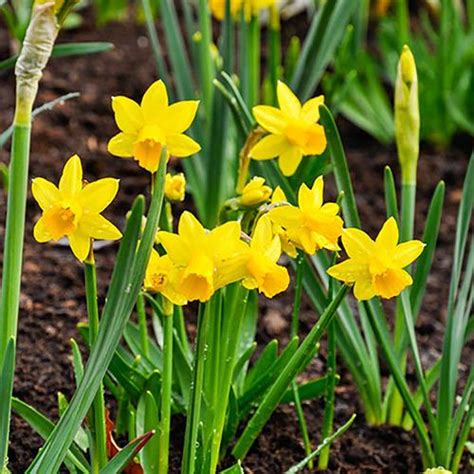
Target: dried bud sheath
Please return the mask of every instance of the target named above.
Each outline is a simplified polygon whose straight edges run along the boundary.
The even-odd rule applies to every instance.
[[[59,26],[56,19],[54,2],[48,2],[34,7],[31,19],[15,69],[15,74],[17,79],[15,124],[22,125],[28,125],[31,119],[31,112],[38,88],[42,73],[51,55],[55,40],[59,30]]]
[[[420,121],[418,98],[418,84],[416,66],[414,58],[408,46],[405,45],[402,52],[399,62],[395,90],[395,134],[399,160],[402,171],[402,178],[403,184],[416,184],[416,174],[419,151],[419,143]]]

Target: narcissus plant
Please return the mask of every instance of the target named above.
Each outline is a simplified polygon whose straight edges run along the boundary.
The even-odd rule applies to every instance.
[[[333,277],[346,283],[354,283],[354,296],[359,300],[368,300],[376,296],[388,299],[399,295],[405,288],[413,283],[412,277],[404,268],[414,262],[423,251],[424,243],[418,240],[412,240],[398,244],[399,232],[396,220],[392,217],[387,220],[374,242],[363,230],[352,228],[344,230],[342,237],[342,243],[348,255],[349,259],[328,269],[328,274]]]
[[[42,210],[42,215],[34,227],[34,237],[39,242],[57,241],[63,237],[67,238],[74,254],[80,261],[84,261],[90,253],[92,239],[118,240],[121,236],[121,232],[101,214],[114,199],[118,191],[119,181],[113,178],[104,178],[92,183],[84,184],[82,165],[79,157],[75,155],[69,159],[64,168],[58,187],[52,183],[42,178],[33,179],[32,188],[33,195]]]
[[[124,96],[117,96],[112,99],[112,107],[114,111],[116,123],[121,131],[108,142],[108,151],[113,155],[125,158],[132,158],[138,162],[140,166],[152,173],[157,172],[162,148],[166,146],[167,155],[184,158],[192,155],[200,151],[200,145],[184,133],[191,125],[195,117],[199,104],[196,100],[181,101],[169,105],[167,90],[163,81],[159,80],[152,84],[145,93],[140,104]]]
[[[319,96],[310,100],[303,104],[299,100],[287,85],[279,81],[277,87],[277,93],[279,108],[265,105],[260,105],[253,108],[253,113],[258,124],[269,134],[260,140],[250,151],[250,157],[256,160],[266,160],[278,157],[279,168],[286,177],[294,174],[304,156],[322,154],[326,148],[327,142],[324,128],[318,123],[319,117],[319,106],[324,103],[324,96]]]

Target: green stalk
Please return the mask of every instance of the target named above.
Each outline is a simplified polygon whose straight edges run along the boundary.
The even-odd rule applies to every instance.
[[[187,416],[184,451],[182,465],[182,472],[189,474],[194,474],[195,470],[196,453],[198,434],[200,424],[202,393],[203,389],[205,360],[207,357],[208,345],[208,336],[211,316],[209,309],[209,304],[205,305],[201,304],[199,308],[197,336],[196,348],[194,360],[192,393]]]
[[[58,31],[58,27],[53,8],[41,6],[34,9],[26,35],[23,47],[15,67],[16,83],[16,101],[9,178],[9,189],[8,193],[2,278],[2,288],[0,306],[0,367],[3,366],[8,344],[13,340],[11,344],[16,345],[22,266],[29,163],[32,110],[42,72],[50,56]],[[0,400],[0,413],[6,417],[5,424],[8,433],[9,425],[11,392]],[[0,448],[0,469],[6,464],[9,437],[2,433]],[[12,369],[9,373],[12,381],[5,381],[7,387],[13,385],[15,358],[13,354]]]
[[[219,395],[215,412],[214,424],[211,451],[211,472],[216,472],[217,466],[221,449],[221,445],[233,376],[237,355],[238,344],[240,339],[241,333],[242,323],[245,316],[248,297],[248,292],[240,283],[230,289],[226,295],[230,300],[230,309],[229,314],[224,314],[223,330],[221,339],[224,343],[225,356],[222,361],[222,368],[220,372],[219,383]]]
[[[94,441],[94,445],[92,451],[93,455],[92,464],[93,473],[98,473],[107,463],[107,448],[105,418],[105,408],[103,384],[101,383],[93,402],[91,413],[91,428]],[[87,309],[89,325],[89,347],[92,347],[96,340],[99,330],[99,314],[97,300],[97,287],[96,268],[92,249],[88,258],[84,263],[85,285]]]
[[[299,320],[299,316],[301,304],[303,272],[304,268],[304,256],[300,253],[297,258],[296,269],[296,280],[294,301],[290,333],[290,341],[298,334]],[[295,400],[295,405],[299,426],[303,439],[303,444],[305,449],[305,453],[307,456],[312,452],[312,448],[307,425],[299,394],[297,383],[295,379],[292,382],[292,388]],[[310,469],[314,468],[312,459],[308,464]]]
[[[165,313],[163,319],[163,365],[161,395],[161,409],[160,432],[159,459],[159,470],[160,474],[164,474],[168,473],[169,453],[170,427],[171,423],[171,402],[172,396],[173,366],[173,305],[166,301],[164,303]]]
[[[276,93],[279,77],[281,58],[281,48],[280,25],[279,9],[274,4],[270,9],[271,22],[269,32],[270,55],[269,58],[269,71],[272,95],[272,102],[275,107],[277,104],[277,95]]]
[[[145,302],[143,293],[139,293],[137,300],[136,307],[138,319],[139,332],[140,334],[141,348],[144,355],[148,358],[150,356],[147,323],[146,313],[145,306]]]
[[[322,432],[321,437],[323,440],[328,438],[332,435],[335,406],[336,365],[336,326],[334,320],[328,327],[328,343],[327,374],[328,379],[326,388],[325,407]],[[321,452],[318,462],[318,469],[323,470],[328,469],[328,465],[330,453],[330,443]]]
[[[246,65],[248,69],[248,90],[246,100],[247,98],[247,106],[250,108],[257,104],[259,98],[260,76],[260,23],[258,15],[253,15],[247,28],[248,40],[248,64]]]

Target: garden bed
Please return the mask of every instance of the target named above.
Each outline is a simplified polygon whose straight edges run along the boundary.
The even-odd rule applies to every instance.
[[[78,30],[61,33],[61,40],[87,41],[112,41],[116,48],[112,51],[101,55],[70,58],[52,59],[41,83],[38,105],[69,92],[79,91],[82,96],[36,118],[33,129],[31,164],[31,177],[40,176],[56,181],[67,157],[77,152],[83,159],[86,175],[98,177],[111,176],[121,177],[120,192],[106,215],[120,227],[134,196],[147,188],[149,176],[132,162],[109,156],[106,150],[107,141],[116,131],[109,99],[115,94],[138,98],[157,75],[144,29],[129,23],[109,25],[99,30],[85,25]],[[40,245],[33,240],[32,228],[40,210],[30,198],[28,208],[16,375],[14,394],[53,419],[57,417],[57,391],[71,397],[74,387],[69,339],[80,339],[76,327],[77,323],[86,320],[82,267],[67,248],[56,245]],[[447,194],[438,247],[424,305],[417,326],[423,361],[430,365],[440,353],[446,308],[456,214],[469,152],[468,145],[461,142],[447,153],[424,149],[420,159],[417,207],[418,223],[415,235],[420,236],[429,200],[437,182],[441,179],[446,181]],[[336,394],[336,427],[354,412],[360,414],[351,429],[332,446],[329,472],[421,472],[422,466],[414,433],[391,427],[370,427],[366,425],[358,403],[357,393],[349,375],[340,363],[341,378]],[[340,123],[360,210],[369,231],[377,229],[385,218],[383,198],[383,170],[386,163],[397,169],[395,149],[383,147],[345,123]],[[282,406],[275,413],[244,462],[247,473],[280,473],[304,457],[296,416],[291,406]],[[291,302],[289,293],[284,297],[263,301],[257,341],[264,344],[274,337],[285,343],[288,339]],[[12,428],[10,459],[14,474],[23,473],[42,443],[29,426],[14,416]],[[0,75],[0,129],[5,129],[12,120],[14,100],[14,82],[11,74]],[[97,252],[98,282],[106,282],[111,272],[117,247],[114,243]],[[316,443],[322,422],[323,404],[321,400],[304,403],[312,441]],[[179,472],[179,447],[184,431],[184,421],[178,417],[172,432],[172,442],[175,452],[172,458],[171,472]],[[316,314],[306,302],[303,306],[301,331],[306,332],[316,320]],[[325,352],[324,343],[321,352],[310,367],[310,376],[324,373]],[[0,235],[3,235],[5,196],[0,193]],[[7,56],[6,33],[0,30],[0,57]],[[474,344],[467,345],[466,361],[474,358]],[[7,163],[8,151],[0,150],[0,161]],[[106,288],[101,287],[99,297],[104,298]],[[461,367],[465,375],[468,367]]]

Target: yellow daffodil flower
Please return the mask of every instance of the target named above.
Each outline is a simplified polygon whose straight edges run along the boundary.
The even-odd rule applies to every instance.
[[[345,229],[342,235],[342,242],[349,259],[328,269],[328,274],[332,277],[347,283],[354,283],[354,295],[359,300],[368,300],[375,296],[380,296],[388,299],[399,295],[406,287],[411,285],[413,281],[409,273],[403,269],[412,263],[423,252],[424,244],[418,240],[413,240],[398,244],[399,234],[397,223],[392,216],[385,223],[374,242],[366,233],[361,230],[353,228]]]
[[[320,96],[312,99],[302,105],[298,98],[283,82],[279,81],[277,87],[277,92],[279,108],[262,105],[253,108],[253,113],[258,124],[269,133],[256,144],[250,151],[250,157],[256,160],[266,160],[278,157],[280,169],[285,176],[293,175],[301,162],[303,156],[310,155],[319,155],[324,152],[327,142],[324,129],[321,125],[316,123],[319,119],[319,106],[324,103],[324,97]]]
[[[169,105],[166,85],[160,80],[152,84],[145,93],[140,104],[124,96],[113,97],[112,102],[116,122],[121,132],[114,136],[108,143],[108,151],[113,155],[125,158],[134,158],[140,166],[153,173],[157,171],[161,154],[162,147],[166,146],[168,155],[184,158],[196,153],[201,149],[200,145],[184,133],[191,125],[195,117],[199,103],[199,101],[182,101]]]
[[[270,298],[286,290],[289,285],[289,277],[287,269],[277,264],[281,254],[281,246],[279,237],[273,234],[272,227],[272,222],[265,216],[258,220],[257,224],[253,233],[245,265],[246,273],[242,283],[245,288],[252,289],[256,288],[266,296]]]
[[[343,221],[338,215],[340,207],[335,203],[323,203],[324,182],[322,175],[315,180],[311,189],[304,184],[300,187],[298,197],[298,207],[290,206],[280,206],[270,210],[268,215],[274,223],[282,226],[285,230],[290,241],[310,255],[323,248],[334,251],[339,250],[338,240],[342,233]]]
[[[279,236],[281,245],[282,251],[292,258],[296,258],[297,254],[296,248],[293,242],[291,242],[285,229],[280,225],[273,222],[273,233]],[[271,202],[272,204],[287,203],[287,198],[285,194],[281,188],[278,186],[276,187],[272,195]]]
[[[185,177],[183,173],[180,173],[173,175],[167,172],[165,180],[165,197],[170,201],[179,202],[184,200],[185,196],[186,182]]]
[[[42,243],[52,240],[57,241],[63,237],[67,237],[74,255],[81,261],[85,260],[90,253],[92,239],[118,240],[121,236],[120,231],[110,222],[100,214],[112,201],[118,192],[118,179],[106,178],[84,185],[83,180],[83,173],[80,159],[76,154],[66,162],[58,187],[52,183],[42,178],[35,178],[32,183],[32,193],[43,212],[41,217],[34,227],[34,237],[38,242]]]
[[[242,194],[240,198],[240,202],[243,206],[248,207],[252,207],[257,206],[267,201],[270,197],[272,190],[270,187],[265,185],[265,179],[261,177],[255,177],[248,183],[247,183],[242,191]]]
[[[246,251],[246,244],[240,240],[240,224],[235,221],[229,222],[217,227],[211,231],[207,231],[190,212],[185,211],[180,218],[178,226],[178,234],[162,231],[158,233],[158,238],[173,263],[182,273],[177,286],[182,295],[190,301],[197,300],[204,302],[208,300],[218,288],[238,279],[233,265],[224,265],[237,256]]]
[[[181,306],[187,304],[187,299],[179,293],[177,286],[180,279],[180,272],[173,264],[169,256],[168,255],[160,256],[156,250],[152,249],[149,262],[146,271],[144,283],[144,287],[146,291],[161,294],[169,300],[173,304]]]
[[[226,0],[209,0],[209,7],[213,15],[217,20],[222,21],[225,19],[225,10]],[[230,7],[231,14],[234,18],[240,10],[242,6],[243,0],[230,0]]]

